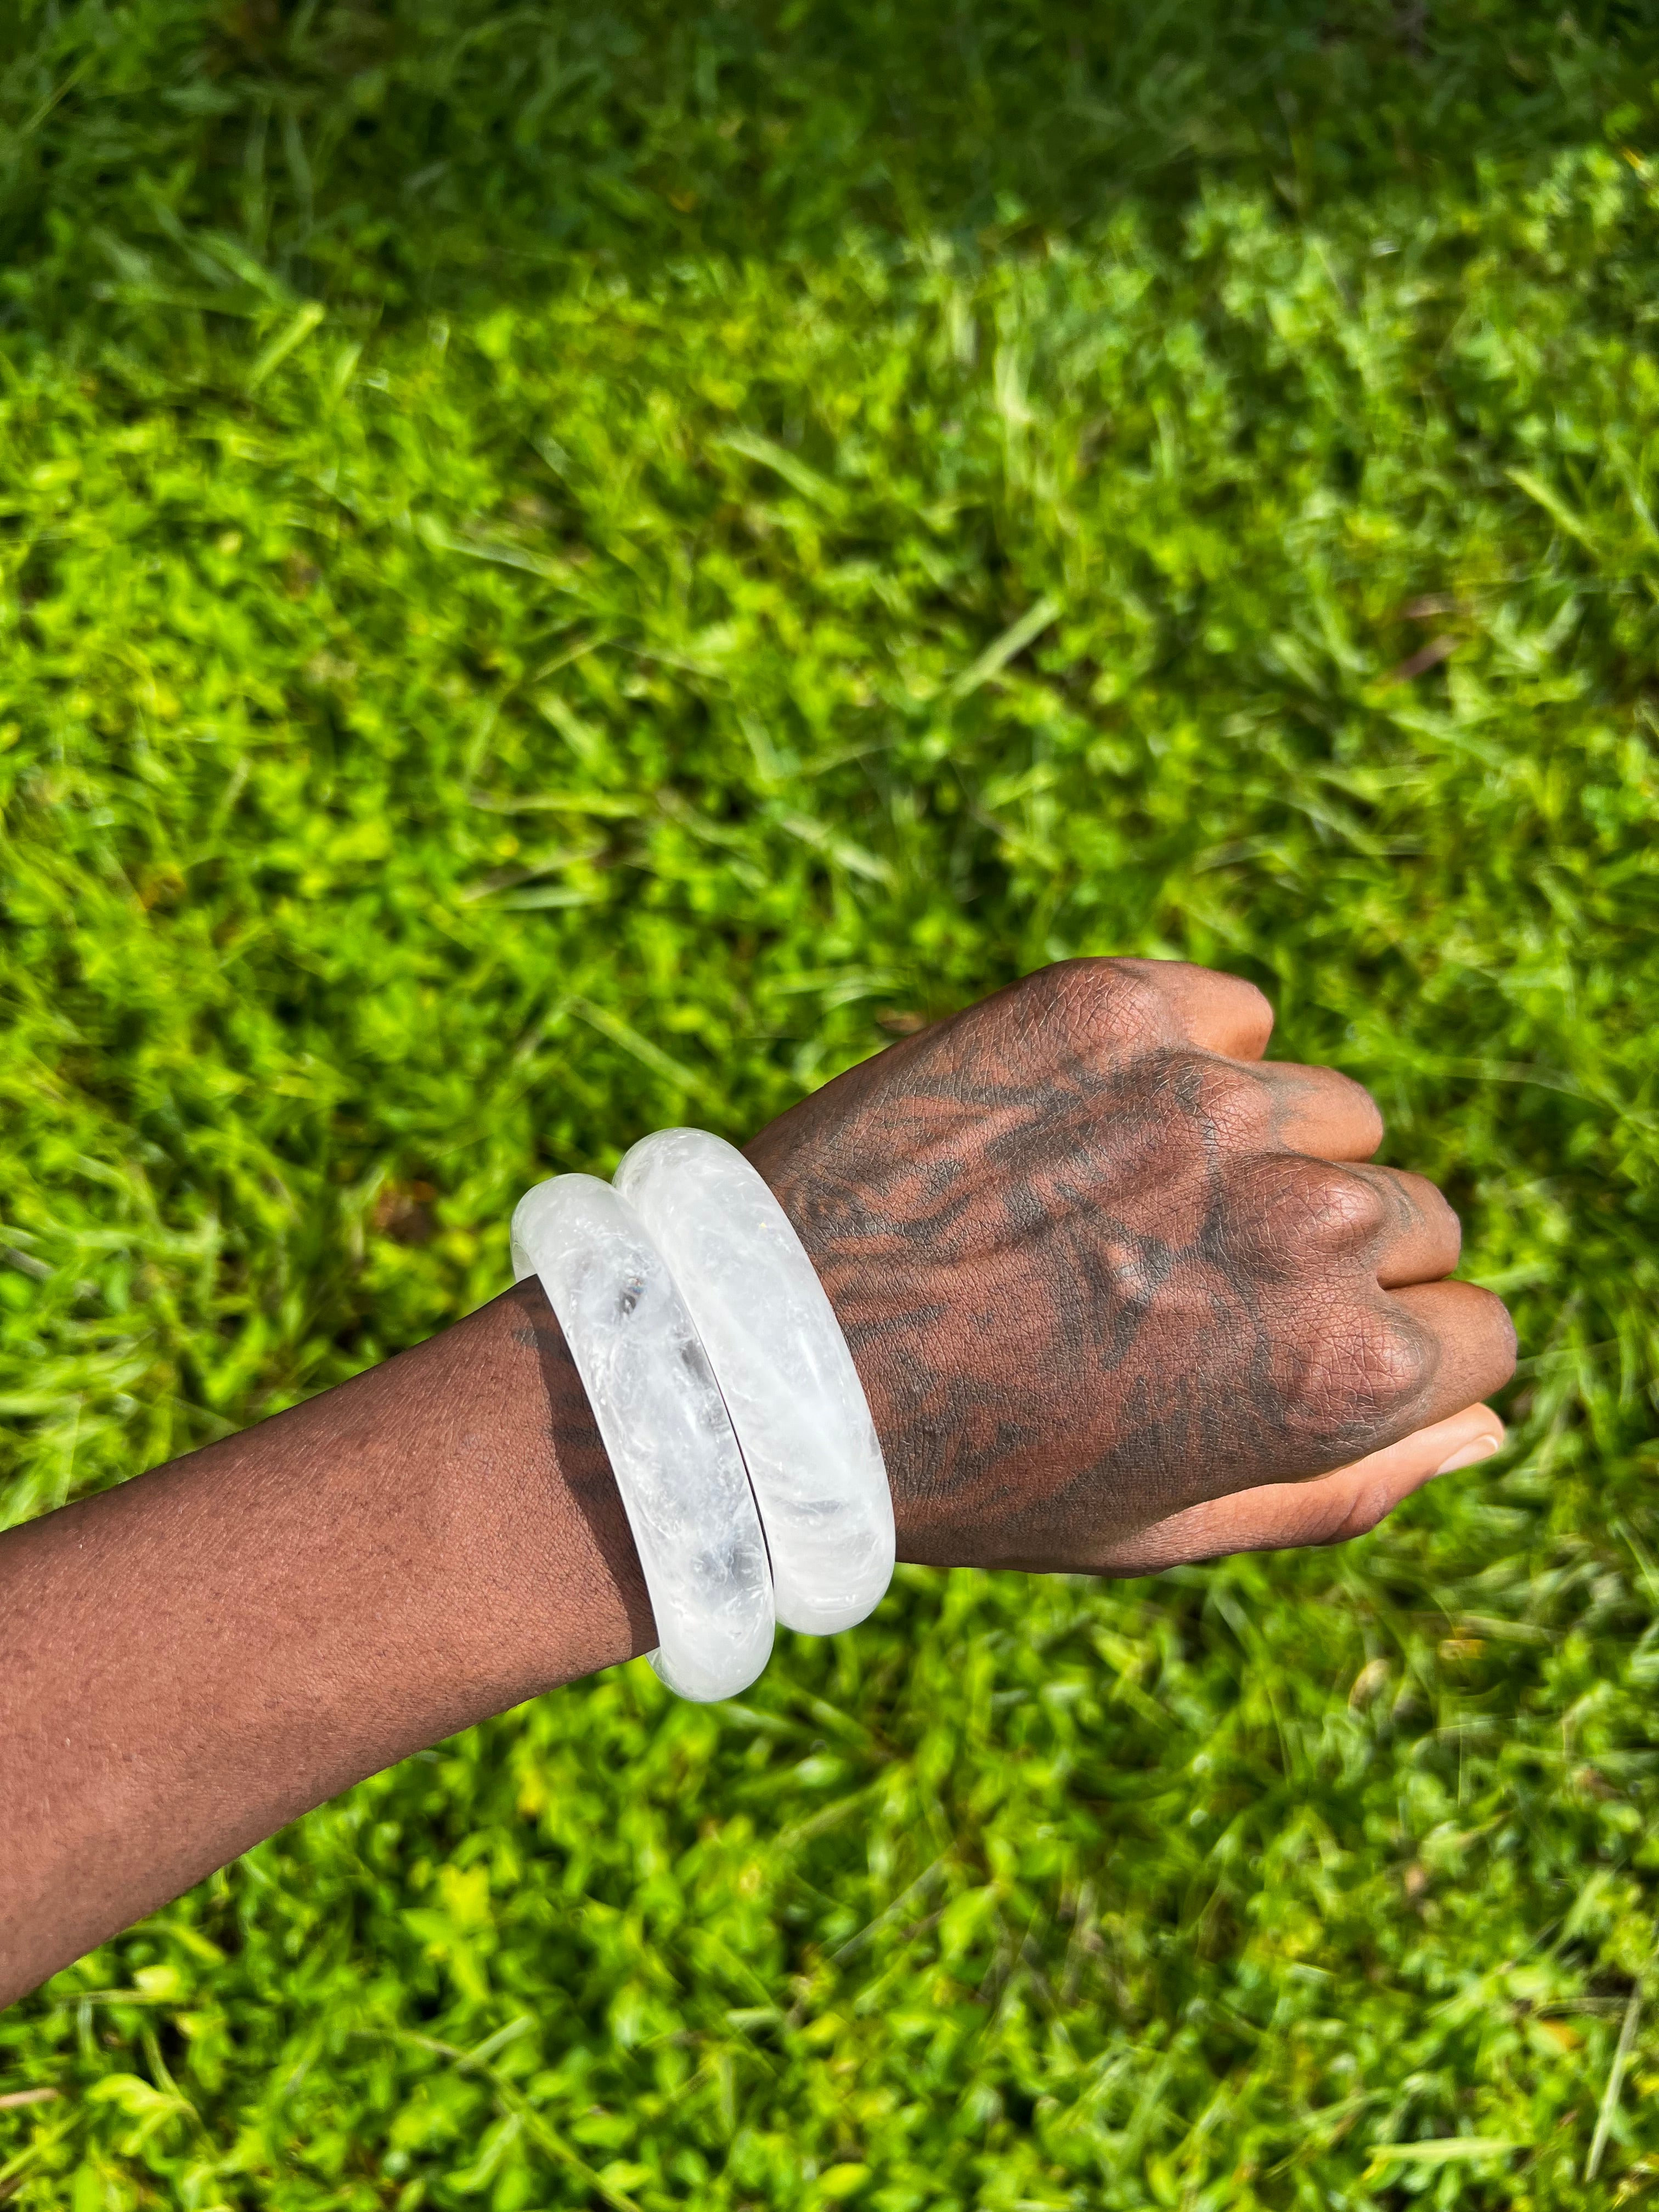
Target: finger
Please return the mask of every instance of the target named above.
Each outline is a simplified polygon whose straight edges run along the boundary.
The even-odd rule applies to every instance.
[[[1387,1289],[1431,1281],[1455,1269],[1461,1251],[1461,1225],[1454,1211],[1435,1186],[1419,1176],[1364,1162],[1341,1162],[1275,1148],[1250,1129],[1243,1114],[1233,1108],[1235,1121],[1244,1123],[1241,1158],[1230,1180],[1239,1218],[1248,1219],[1263,1267],[1342,1271],[1354,1291],[1356,1273],[1369,1275]],[[1235,1077],[1235,1083],[1251,1084],[1249,1075]]]
[[[1286,1148],[1336,1162],[1368,1162],[1382,1141],[1385,1128],[1380,1111],[1364,1086],[1332,1068],[1285,1063],[1265,1063],[1255,1072],[1268,1088],[1274,1111],[1274,1133]]]
[[[1389,1295],[1431,1340],[1435,1357],[1431,1377],[1412,1413],[1418,1425],[1443,1419],[1459,1408],[1492,1394],[1511,1378],[1516,1363],[1516,1339],[1513,1323],[1504,1304],[1492,1293],[1466,1282],[1440,1281],[1413,1284]]]
[[[1121,958],[1107,963],[1126,981],[1155,992],[1163,1001],[1176,1035],[1204,1049],[1236,1059],[1260,1061],[1271,1036],[1274,1019],[1273,1006],[1258,988],[1242,978],[1182,962]]]
[[[1386,1289],[1431,1283],[1454,1272],[1462,1254],[1462,1225],[1457,1215],[1438,1188],[1426,1178],[1409,1171],[1364,1165],[1353,1167],[1352,1172],[1375,1188],[1387,1209],[1375,1267],[1378,1281]]]
[[[1374,1528],[1402,1499],[1435,1477],[1469,1466],[1496,1453],[1504,1440],[1504,1425],[1490,1407],[1476,1404],[1346,1468],[1305,1483],[1267,1485],[1190,1507],[1115,1545],[1093,1565],[1093,1571],[1115,1576],[1142,1575],[1243,1552],[1342,1542]]]

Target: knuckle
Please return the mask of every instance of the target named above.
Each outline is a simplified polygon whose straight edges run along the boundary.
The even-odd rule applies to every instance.
[[[1211,1023],[1218,1020],[1241,1042],[1263,1050],[1273,1029],[1274,1016],[1271,1001],[1255,984],[1234,974],[1183,961],[1121,958],[1109,963],[1117,970],[1122,985],[1136,984],[1152,994],[1166,1024],[1182,1030],[1201,1014]]]
[[[1273,1025],[1272,1005],[1256,987],[1244,979],[1184,962],[1120,956],[1079,956],[1050,964],[1012,984],[1006,992],[1025,1019],[1056,1021],[1081,1045],[1098,1046],[1103,1042],[1131,1054],[1191,1037],[1197,1024],[1212,1031],[1218,1019],[1249,1054],[1263,1050]]]
[[[1370,1532],[1387,1514],[1392,1503],[1384,1484],[1358,1481],[1335,1474],[1308,1484],[1306,1499],[1290,1534],[1296,1543],[1306,1546],[1336,1546]]]
[[[1222,1146],[1234,1150],[1259,1149],[1267,1139],[1272,1121],[1272,1103],[1263,1082],[1250,1068],[1224,1059],[1195,1054],[1190,1056],[1191,1081],[1200,1100],[1204,1115]]]
[[[1029,972],[1009,987],[1009,996],[1022,1006],[1036,1013],[1085,1004],[1096,987],[1091,971],[1101,963],[1085,958],[1063,960]]]
[[[1272,1103],[1261,1079],[1250,1067],[1194,1048],[1169,1048],[1156,1056],[1154,1072],[1158,1088],[1180,1103],[1224,1150],[1261,1153],[1271,1122]]]
[[[1319,1437],[1335,1455],[1359,1456],[1376,1444],[1426,1393],[1437,1364],[1431,1340],[1409,1316],[1355,1304],[1317,1332],[1302,1349],[1291,1389],[1297,1427]]]
[[[1384,1196],[1371,1182],[1339,1165],[1305,1156],[1261,1150],[1241,1162],[1234,1181],[1236,1224],[1265,1266],[1279,1280],[1328,1279],[1334,1264],[1376,1243],[1385,1228],[1389,1212]],[[1246,1142],[1255,1131],[1241,1121],[1235,1126]]]
[[[1299,1487],[1290,1486],[1295,1501],[1288,1507],[1273,1532],[1279,1542],[1300,1546],[1328,1547],[1341,1544],[1370,1532],[1389,1514],[1396,1500],[1387,1482],[1350,1469],[1310,1480]]]
[[[1346,1498],[1340,1512],[1333,1515],[1331,1524],[1319,1540],[1328,1546],[1344,1543],[1371,1532],[1390,1512],[1394,1501],[1385,1485],[1375,1483],[1358,1487]]]
[[[1033,1009],[1060,1015],[1067,1027],[1080,1036],[1095,1031],[1103,1021],[1109,1021],[1115,1036],[1127,1044],[1167,1036],[1170,1026],[1168,989],[1158,971],[1170,964],[1124,958],[1079,957],[1059,962],[1025,978],[1018,988],[1029,996]]]
[[[1347,1247],[1371,1243],[1386,1227],[1389,1212],[1383,1193],[1369,1179],[1328,1163],[1310,1160],[1302,1167],[1297,1179],[1299,1197],[1310,1226],[1325,1243]]]
[[[1358,1405],[1382,1420],[1391,1419],[1425,1395],[1437,1364],[1432,1343],[1425,1332],[1407,1318],[1382,1314],[1364,1316],[1365,1325],[1357,1332],[1352,1383]]]

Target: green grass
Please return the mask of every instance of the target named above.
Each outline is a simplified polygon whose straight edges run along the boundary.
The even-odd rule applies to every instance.
[[[1659,39],[1644,9],[1273,5],[1073,9],[1058,0],[574,9],[451,0],[343,8],[67,1],[14,21],[0,100],[0,781],[4,805],[0,1503],[15,1520],[240,1425],[422,1336],[501,1286],[516,1193],[678,1118],[741,1134],[901,1024],[1073,951],[1176,952],[1252,975],[1276,998],[1283,1053],[1334,1060],[1377,1090],[1395,1158],[1443,1177],[1470,1224],[1470,1272],[1511,1297],[1523,1340],[1509,1456],[1441,1486],[1358,1547],[1113,1586],[908,1570],[875,1622],[830,1647],[793,1638],[742,1705],[675,1706],[639,1666],[504,1718],[320,1810],[0,2020],[0,2196],[23,2208],[751,2208],[1562,2206],[1633,2201],[1659,2179]],[[1595,2188],[1581,2180],[1623,2021],[1647,1993]]]

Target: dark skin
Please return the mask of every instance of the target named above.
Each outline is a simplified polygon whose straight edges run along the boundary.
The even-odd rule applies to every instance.
[[[1051,969],[858,1068],[770,1126],[750,1147],[813,1254],[853,1347],[886,1454],[903,1559],[1127,1574],[1234,1549],[1334,1540],[1368,1527],[1429,1475],[1496,1449],[1502,1426],[1477,1401],[1510,1373],[1514,1339],[1498,1301],[1443,1277],[1458,1256],[1455,1218],[1421,1179],[1366,1164],[1381,1128],[1367,1096],[1340,1075],[1261,1063],[1271,1018],[1249,986],[1177,964],[1097,962]],[[406,1753],[532,1695],[652,1648],[652,1619],[625,1518],[557,1323],[532,1282],[382,1367],[234,1438],[0,1536],[0,2002],[6,2002],[311,1806]]]
[[[1251,985],[1176,963],[1095,961],[1050,968],[851,1072],[771,1124],[748,1149],[793,1217],[842,1316],[867,1389],[887,1411],[880,1432],[911,1557],[931,1563],[1109,1571],[1151,1523],[1260,1484],[1309,1477],[1376,1450],[1467,1407],[1509,1376],[1514,1331],[1500,1301],[1474,1286],[1441,1280],[1459,1260],[1460,1224],[1443,1196],[1421,1177],[1369,1164],[1383,1128],[1370,1094],[1336,1071],[1264,1062],[1272,1009]]]

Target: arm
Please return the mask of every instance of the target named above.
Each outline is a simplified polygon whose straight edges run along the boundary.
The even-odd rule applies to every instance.
[[[1173,965],[1097,962],[1048,971],[859,1068],[771,1126],[750,1148],[814,1254],[854,1349],[889,1461],[902,1558],[1128,1573],[1240,1548],[1331,1540],[1365,1528],[1438,1468],[1494,1449],[1502,1428],[1474,1400],[1507,1377],[1513,1346],[1503,1308],[1478,1289],[1437,1280],[1456,1261],[1455,1220],[1426,1183],[1363,1164],[1381,1133],[1374,1107],[1342,1077],[1261,1064],[1267,1009],[1249,987]],[[528,1283],[386,1366],[224,1443],[0,1537],[0,2002],[5,2001],[309,1807],[404,1754],[529,1696],[649,1648],[653,1628],[627,1525],[568,1352],[538,1286]]]
[[[652,1624],[630,1534],[574,1370],[538,1285],[512,1291],[423,1346],[246,1432],[0,1536],[0,2004],[362,1775],[530,1696],[651,1648]]]

